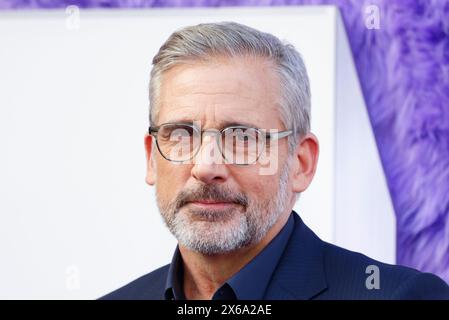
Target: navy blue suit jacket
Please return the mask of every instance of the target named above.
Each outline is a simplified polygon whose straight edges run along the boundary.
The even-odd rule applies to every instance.
[[[297,214],[293,212],[295,221],[295,228],[291,237],[270,281],[265,295],[266,299],[415,299],[449,299],[449,287],[445,282],[435,275],[400,266],[385,264],[358,253],[347,250],[325,242],[320,239],[305,225]],[[169,264],[152,272],[101,298],[102,299],[147,299],[156,300],[163,299]],[[378,267],[379,288],[367,289],[367,279],[372,273],[370,266]],[[368,278],[368,284],[373,283]]]

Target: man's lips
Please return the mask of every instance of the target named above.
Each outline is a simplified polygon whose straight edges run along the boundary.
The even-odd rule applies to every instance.
[[[188,203],[198,207],[212,209],[218,209],[229,208],[229,207],[237,205],[237,203],[233,202],[226,201],[212,200],[194,200],[196,201],[191,201]]]

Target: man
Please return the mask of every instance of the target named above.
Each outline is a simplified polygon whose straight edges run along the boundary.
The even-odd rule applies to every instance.
[[[315,235],[292,209],[300,193],[307,189],[315,173],[319,151],[318,140],[310,131],[310,91],[307,73],[300,55],[291,45],[281,43],[276,37],[236,23],[210,23],[184,28],[171,35],[154,58],[150,84],[150,129],[144,140],[147,158],[147,183],[156,187],[157,203],[165,223],[179,242],[170,264],[156,270],[107,295],[103,299],[432,299],[449,299],[449,287],[438,277],[411,269],[382,263],[324,242]],[[376,272],[377,278],[370,279],[368,272]]]

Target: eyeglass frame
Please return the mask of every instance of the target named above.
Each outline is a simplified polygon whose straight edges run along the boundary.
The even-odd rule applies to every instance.
[[[227,164],[240,165],[248,165],[256,163],[260,157],[266,145],[265,141],[270,138],[270,141],[275,141],[289,136],[294,132],[291,129],[282,131],[270,132],[262,131],[266,129],[240,125],[236,125],[225,127],[220,130],[216,129],[207,129],[201,130],[196,126],[189,123],[185,123],[167,122],[169,123],[164,123],[158,126],[149,126],[148,130],[148,134],[155,138],[157,148],[162,157],[168,161],[173,162],[180,163],[184,162],[189,161],[195,157],[201,148],[203,140],[203,133],[208,132],[214,131],[218,148],[222,157],[226,161],[228,161],[223,152],[220,141],[218,137],[222,137],[223,133],[227,130],[232,129],[251,129],[255,130],[264,137],[264,145],[260,153],[254,162],[246,164],[230,163]],[[190,127],[194,131],[199,134],[200,139],[200,143],[195,152],[189,159],[183,160],[173,160],[166,157],[161,150],[157,137],[159,129],[165,125],[177,125]]]

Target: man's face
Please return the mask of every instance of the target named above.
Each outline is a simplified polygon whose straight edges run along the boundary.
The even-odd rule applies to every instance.
[[[277,169],[272,175],[260,175],[261,163],[242,166],[211,160],[211,148],[215,148],[215,154],[219,154],[214,137],[205,133],[200,151],[189,164],[180,164],[166,160],[156,151],[151,155],[155,159],[150,159],[147,182],[156,186],[157,203],[165,222],[180,244],[193,250],[207,254],[224,253],[259,242],[289,205],[292,195],[289,179],[288,150],[288,142],[286,138],[279,140],[275,157],[278,162]],[[219,130],[231,124],[240,124],[258,128],[287,130],[281,121],[278,105],[280,98],[279,78],[268,61],[261,59],[240,58],[228,59],[223,58],[207,63],[196,63],[179,65],[164,73],[160,93],[160,102],[155,125],[166,123],[191,122],[200,123],[202,130],[214,128]]]

